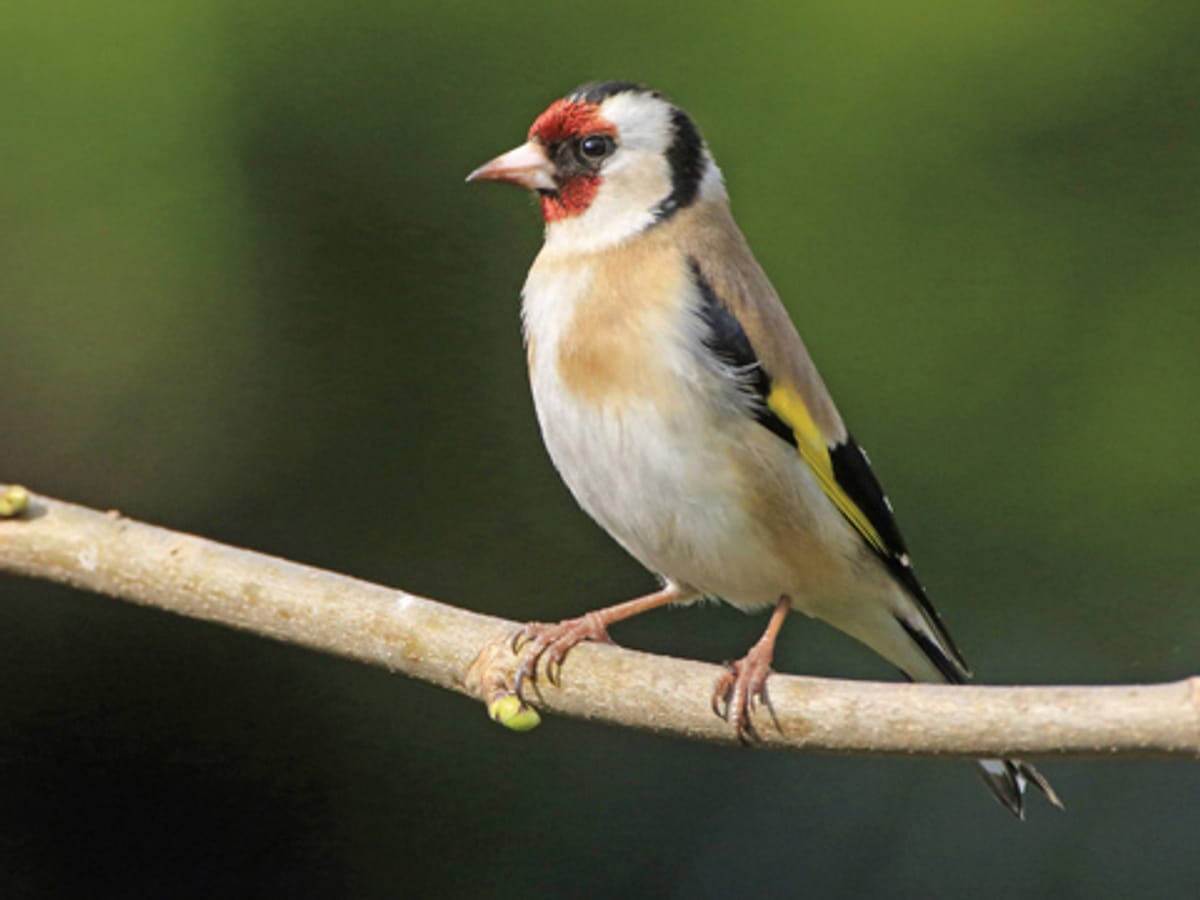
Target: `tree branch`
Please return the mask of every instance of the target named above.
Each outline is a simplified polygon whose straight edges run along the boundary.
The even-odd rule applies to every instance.
[[[518,625],[374,584],[51,499],[32,494],[25,512],[0,520],[0,571],[58,582],[372,664],[485,700],[510,687],[514,658],[506,643]],[[1200,758],[1200,677],[1158,685],[1083,687],[960,687],[848,681],[775,675],[768,685],[781,732],[760,709],[757,724],[766,746],[825,752],[954,756],[1170,756]],[[561,688],[541,683],[534,700],[545,711],[719,743],[736,743],[733,728],[713,715],[708,700],[721,670],[713,665],[647,654],[612,646],[584,644],[571,651]]]

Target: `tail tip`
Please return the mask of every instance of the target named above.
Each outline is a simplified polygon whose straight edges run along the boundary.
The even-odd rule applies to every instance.
[[[1025,797],[1027,786],[1031,784],[1039,789],[1050,803],[1061,810],[1066,810],[1064,805],[1057,793],[1044,776],[1033,766],[1018,760],[980,760],[977,765],[986,785],[999,802],[1023,822],[1025,815]]]

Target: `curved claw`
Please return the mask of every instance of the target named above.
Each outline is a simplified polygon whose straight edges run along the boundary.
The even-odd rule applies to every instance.
[[[526,681],[536,681],[535,671],[536,665],[536,659],[533,668],[528,667],[524,661],[517,667],[514,677],[514,688],[513,692],[520,702],[524,703],[523,689]]]
[[[730,709],[730,703],[732,696],[735,677],[733,673],[731,664],[727,661],[725,665],[727,670],[718,681],[714,689],[710,703],[713,714],[727,722]]]
[[[753,714],[757,712],[760,704],[768,710],[777,730],[782,730],[766,688],[771,669],[760,661],[750,656],[729,665],[728,670],[718,681],[711,700],[711,706],[715,714],[726,721],[734,724],[739,742],[748,745],[761,741],[762,737],[753,721]]]
[[[565,620],[557,624],[529,623],[521,628],[514,636],[511,646],[514,653],[521,656],[514,678],[514,694],[524,702],[522,691],[527,683],[536,684],[538,679],[538,668],[544,656],[546,661],[543,670],[548,682],[556,687],[561,685],[562,668],[566,657],[572,648],[583,641],[611,642],[602,619],[591,613],[576,619]]]

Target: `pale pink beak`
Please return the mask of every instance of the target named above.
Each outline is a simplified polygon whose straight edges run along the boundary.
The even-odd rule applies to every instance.
[[[557,189],[557,184],[554,179],[554,168],[542,145],[534,141],[529,141],[499,156],[476,169],[467,176],[466,181],[491,180],[509,182],[531,190],[541,190],[552,191]]]

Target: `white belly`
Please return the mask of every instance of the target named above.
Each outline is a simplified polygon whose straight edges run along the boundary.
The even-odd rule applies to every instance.
[[[574,401],[550,377],[536,377],[534,395],[546,447],[558,471],[582,508],[645,566],[675,582],[715,593],[726,593],[710,564],[730,545],[732,536],[740,535],[743,542],[752,529],[731,500],[737,487],[727,459],[701,430],[700,423],[685,414],[664,418],[660,410],[637,404],[617,410],[591,408]]]

